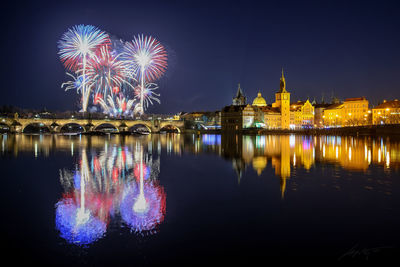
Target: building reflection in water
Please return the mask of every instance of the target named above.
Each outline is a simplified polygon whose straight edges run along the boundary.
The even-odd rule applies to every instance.
[[[153,162],[150,155],[165,153],[170,156],[181,156],[185,153],[194,154],[215,154],[231,162],[240,184],[244,172],[249,166],[254,169],[258,176],[263,176],[268,165],[274,169],[275,174],[280,180],[280,189],[283,198],[286,191],[287,183],[296,169],[303,169],[308,171],[316,164],[332,164],[350,172],[366,172],[372,168],[383,168],[385,172],[398,171],[400,164],[400,140],[392,137],[355,137],[323,136],[279,135],[253,136],[245,136],[237,134],[225,135],[206,134],[202,135],[188,134],[158,134],[138,137],[117,135],[105,137],[43,135],[42,136],[26,135],[4,135],[0,136],[2,154],[10,154],[16,156],[22,152],[32,153],[34,157],[48,156],[54,151],[68,151],[73,156],[78,154],[81,158],[79,167],[73,172],[64,171],[62,177],[63,185],[69,184],[75,188],[66,188],[66,204],[73,203],[78,210],[81,199],[76,194],[81,194],[79,180],[81,176],[85,178],[84,182],[87,199],[85,203],[89,208],[92,196],[103,199],[94,201],[104,206],[93,208],[97,217],[107,225],[110,214],[119,212],[128,225],[135,231],[147,230],[151,228],[142,217],[136,217],[127,210],[123,213],[125,205],[135,205],[132,199],[149,199],[143,210],[148,210],[149,216],[158,217],[152,213],[154,206],[160,206],[159,215],[165,211],[165,195],[160,187],[155,183],[159,169],[159,159]],[[144,162],[142,170],[143,174],[143,185],[140,181],[140,161]],[[102,150],[99,156],[86,151]],[[152,183],[147,182],[146,178],[149,171]],[[88,171],[80,165],[87,161]],[[75,201],[69,200],[68,196]],[[100,233],[100,223],[98,227]],[[157,195],[158,199],[153,198]]]
[[[60,170],[60,181],[64,188],[64,194],[56,205],[56,227],[59,231],[62,238],[73,244],[87,245],[99,239],[104,235],[111,220],[117,220],[123,225],[128,227],[134,232],[144,234],[150,234],[157,230],[157,226],[163,221],[166,210],[166,196],[162,186],[157,182],[160,168],[159,158],[154,160],[151,154],[145,150],[140,142],[136,142],[133,148],[126,146],[106,143],[103,150],[99,153],[89,153],[85,147],[80,148],[79,161],[74,171]]]

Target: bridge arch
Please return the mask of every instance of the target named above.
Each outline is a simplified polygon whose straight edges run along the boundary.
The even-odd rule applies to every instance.
[[[146,123],[138,122],[139,123],[134,123],[129,125],[128,128],[129,131],[132,131],[137,128],[141,127],[141,126],[146,128],[150,134],[152,131],[151,126],[147,125]]]
[[[60,132],[71,133],[81,133],[86,131],[84,126],[76,122],[68,122],[60,126],[59,130]],[[75,129],[79,129],[80,130],[75,130]]]
[[[50,127],[47,125],[41,122],[32,122],[24,125],[23,125],[22,129],[22,133],[50,133],[51,131]]]
[[[11,126],[6,123],[0,122],[0,133],[9,132],[11,130]]]
[[[173,124],[164,124],[160,125],[160,131],[165,130],[175,130],[179,133],[181,133],[181,129],[177,126]]]
[[[114,129],[114,132],[119,132],[118,125],[115,125],[115,123],[109,122],[103,122],[94,126],[93,129],[96,131],[101,131],[106,132],[110,131],[106,129]]]

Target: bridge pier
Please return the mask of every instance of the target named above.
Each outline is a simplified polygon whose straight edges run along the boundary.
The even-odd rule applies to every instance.
[[[61,129],[60,125],[55,122],[53,122],[50,126],[49,128],[52,133],[59,133]]]
[[[14,120],[10,126],[9,128],[11,133],[22,133],[23,128],[21,124],[22,123],[20,123],[16,120]]]
[[[128,126],[124,123],[126,122],[122,122],[118,127],[119,132],[124,132],[128,131]]]
[[[89,132],[94,131],[95,127],[94,126],[91,122],[88,122],[86,125],[82,126],[84,128],[85,132]]]

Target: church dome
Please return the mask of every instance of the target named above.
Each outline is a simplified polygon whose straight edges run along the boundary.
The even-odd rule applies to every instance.
[[[266,105],[266,100],[262,97],[260,91],[257,96],[253,101],[252,105],[255,106],[266,106],[267,104]]]

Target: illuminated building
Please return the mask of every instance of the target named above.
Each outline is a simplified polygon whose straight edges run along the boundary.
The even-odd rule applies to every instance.
[[[386,100],[381,104],[377,106],[372,109],[372,123],[375,124],[399,124],[400,122],[400,101],[396,99],[392,101],[386,101]]]
[[[324,126],[324,117],[323,119],[324,114],[324,110],[332,104],[323,103],[317,104],[314,105],[314,121],[315,127],[319,128],[323,128]]]
[[[280,129],[281,127],[281,114],[279,108],[273,108],[269,107],[268,109],[264,109],[264,121],[267,129]]]
[[[342,122],[343,110],[344,105],[340,103],[336,104],[333,104],[329,106],[323,110],[323,122],[324,126],[333,126],[337,127],[338,126],[342,126]]]
[[[314,127],[314,107],[309,100],[296,102],[297,103],[290,104],[290,94],[286,89],[286,82],[283,70],[280,80],[280,86],[279,91],[275,93],[275,102],[270,105],[268,105],[265,99],[259,91],[257,97],[253,100],[252,105],[246,104],[246,99],[239,85],[236,95],[233,99],[231,106],[226,106],[221,113],[221,124],[223,130],[241,130],[247,128],[251,128],[282,129],[286,130],[300,128],[309,128]]]
[[[369,102],[364,98],[366,97],[360,97],[356,98],[346,98],[343,104],[343,112],[342,116],[344,125],[351,126],[363,125],[367,124],[368,114],[368,108]]]
[[[291,128],[310,128],[314,127],[314,106],[310,103],[308,99],[305,102],[301,101],[299,101],[295,103],[290,105],[290,122]]]
[[[335,103],[325,108],[323,112],[323,120],[324,126],[336,126],[334,127],[343,126],[352,126],[363,125],[368,124],[369,120],[368,112],[368,108],[369,102],[363,96],[358,98],[348,98],[342,103]]]
[[[263,107],[267,106],[266,100],[262,97],[262,96],[260,91],[257,96],[253,101],[252,106]]]
[[[192,112],[183,114],[179,117],[184,120],[186,129],[202,129],[215,128],[219,128],[221,124],[221,113],[220,111],[210,112],[205,112],[199,111],[201,112]]]
[[[243,128],[248,128],[252,127],[255,121],[255,111],[252,106],[248,104],[248,105],[244,107],[242,112],[243,122]]]
[[[284,74],[282,68],[282,76],[280,80],[280,90],[276,93],[275,94],[275,103],[271,104],[273,108],[279,108],[281,112],[281,126],[280,124],[281,129],[289,129],[290,127],[290,94],[286,89],[286,84]]]
[[[239,131],[243,129],[243,110],[246,106],[231,105],[223,108],[221,112],[221,129],[224,131]]]
[[[247,106],[246,105],[246,99],[241,88],[239,83],[236,95],[232,101],[232,105],[224,107],[221,112],[221,129],[224,131],[239,131],[243,129],[245,123],[246,127],[249,123],[251,112],[248,108],[245,112],[244,110]],[[246,122],[244,120],[243,114],[245,116]]]

